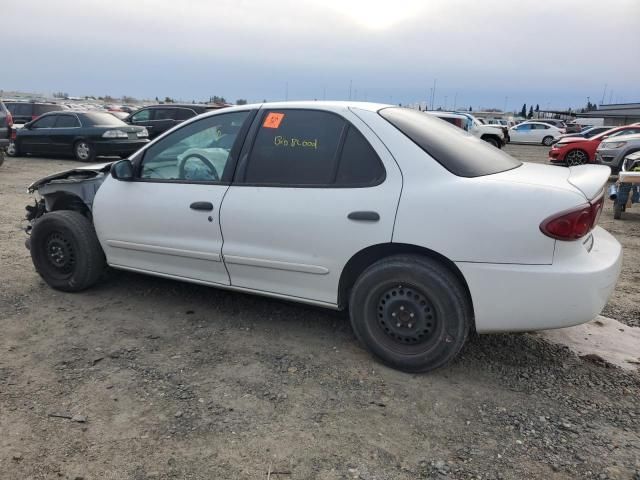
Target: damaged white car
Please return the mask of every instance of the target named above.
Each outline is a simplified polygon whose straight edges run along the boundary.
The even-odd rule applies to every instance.
[[[49,285],[62,291],[80,291],[96,283],[106,266],[338,309],[348,308],[355,334],[372,353],[387,364],[406,371],[425,371],[447,364],[461,349],[469,332],[525,331],[561,327],[588,321],[601,311],[617,281],[621,264],[620,244],[597,224],[610,168],[588,165],[567,169],[521,162],[441,120],[408,109],[372,104],[329,102],[299,102],[235,107],[195,117],[161,136],[127,160],[76,169],[39,180],[29,187],[39,198],[28,210],[31,254],[36,270]]]

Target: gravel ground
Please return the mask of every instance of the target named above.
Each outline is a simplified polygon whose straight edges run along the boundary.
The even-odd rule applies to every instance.
[[[473,336],[454,365],[427,375],[408,375],[380,366],[356,344],[346,314],[122,272],[112,272],[102,284],[82,294],[63,294],[49,289],[34,272],[19,229],[24,205],[30,201],[24,186],[38,177],[76,164],[72,160],[8,159],[0,169],[0,400],[0,478],[15,479],[399,479],[640,479],[640,374],[622,371],[592,359],[582,359],[534,334]],[[626,247],[622,278],[604,313],[630,325],[639,325],[640,208],[614,223],[609,201],[601,221]],[[546,148],[509,145],[506,150],[525,161],[545,161]]]

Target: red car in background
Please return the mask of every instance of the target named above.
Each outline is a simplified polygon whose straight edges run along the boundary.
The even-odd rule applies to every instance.
[[[588,139],[580,137],[568,137],[562,138],[556,143],[552,147],[549,153],[549,161],[552,163],[560,163],[568,166],[572,166],[595,162],[595,153],[602,140],[615,136],[640,133],[640,125],[633,125],[616,127],[594,136]]]

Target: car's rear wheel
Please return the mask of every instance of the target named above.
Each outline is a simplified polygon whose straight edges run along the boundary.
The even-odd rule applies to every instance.
[[[588,162],[588,157],[586,153],[581,150],[575,149],[570,151],[566,154],[565,159],[567,166],[575,166],[584,164]]]
[[[93,161],[95,158],[95,152],[92,145],[88,141],[82,140],[77,142],[74,146],[74,153],[77,160],[84,162]]]
[[[616,202],[614,204],[614,219],[620,219],[623,211],[624,211],[624,206]]]
[[[550,146],[553,144],[554,140],[555,139],[551,136],[547,136],[543,138],[542,143],[542,144],[546,146]]]
[[[105,269],[106,264],[104,255],[98,240],[93,226],[89,219],[75,211],[64,210],[47,213],[38,219],[33,228],[30,241],[30,248],[32,260],[36,269],[45,282],[53,288],[64,291],[71,292],[81,291],[95,284]]]
[[[466,340],[472,320],[472,309],[465,289],[458,278],[447,268],[435,260],[417,255],[398,255],[378,261],[362,273],[353,287],[350,298],[350,312],[352,327],[357,337],[369,351],[387,365],[408,372],[424,372],[443,366],[458,354]]]

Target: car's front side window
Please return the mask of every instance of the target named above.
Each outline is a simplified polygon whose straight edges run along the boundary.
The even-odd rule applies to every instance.
[[[47,115],[42,117],[33,124],[32,127],[34,129],[50,128],[53,127],[56,121],[57,115]]]
[[[229,161],[230,154],[242,127],[249,115],[249,111],[242,111],[213,116],[191,123],[167,136],[149,148],[144,155],[140,172],[140,178],[144,180],[210,182],[219,182],[222,178]]]
[[[149,120],[151,115],[149,114],[151,113],[150,109],[146,109],[136,112],[131,118],[131,120],[135,122],[145,121]]]

